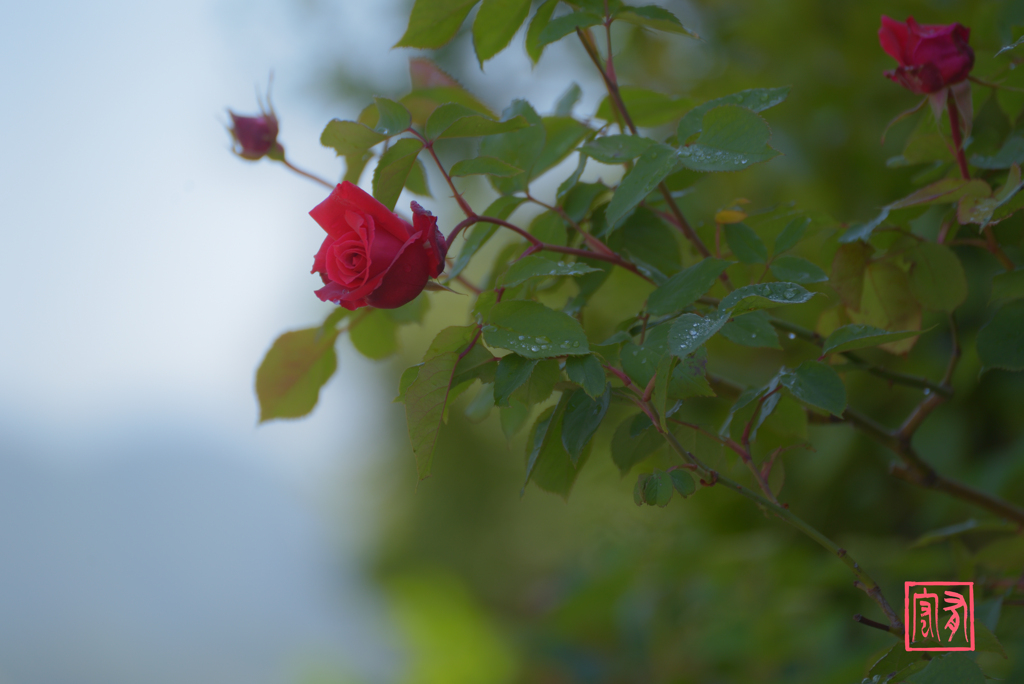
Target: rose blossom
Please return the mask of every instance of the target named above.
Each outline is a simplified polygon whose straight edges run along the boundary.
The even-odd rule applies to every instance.
[[[402,219],[357,186],[345,181],[337,186],[327,199],[310,211],[310,215],[328,234],[314,258],[312,272],[319,273],[325,285],[315,292],[318,297],[352,310],[365,306],[380,308],[397,308],[414,299],[424,288],[429,278],[437,277],[444,270],[447,248],[444,237],[437,228],[437,219],[415,202],[411,204],[413,212],[413,225]]]
[[[268,154],[276,151],[282,147],[276,141],[279,130],[279,123],[273,111],[256,116],[240,116],[229,110],[229,114],[232,120],[232,126],[229,130],[235,142],[235,153],[244,159],[257,160]]]
[[[958,23],[947,25],[920,25],[910,16],[904,24],[883,15],[881,19],[882,24],[878,34],[881,45],[886,52],[899,62],[900,66],[892,71],[884,72],[887,77],[915,93],[922,94],[933,93],[967,78],[974,64],[974,52],[968,44],[970,29]]]

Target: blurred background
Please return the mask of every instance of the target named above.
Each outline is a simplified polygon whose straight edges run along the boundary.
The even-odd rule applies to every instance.
[[[343,164],[317,142],[329,118],[355,118],[373,95],[399,96],[408,90],[408,50],[390,50],[405,29],[410,4],[404,0],[184,0],[171,4],[104,1],[7,3],[0,6],[4,154],[0,156],[0,292],[0,684],[172,682],[813,682],[858,683],[870,654],[891,647],[892,638],[851,622],[855,611],[880,619],[840,564],[741,501],[714,493],[663,509],[635,508],[631,490],[599,448],[568,502],[530,487],[520,499],[523,436],[506,446],[494,417],[471,424],[458,404],[443,435],[432,479],[417,485],[401,407],[391,404],[400,370],[417,361],[436,330],[463,317],[465,300],[437,292],[424,325],[403,328],[398,358],[372,363],[340,341],[339,369],[310,418],[259,425],[252,381],[260,359],[280,332],[316,324],[329,311],[312,294],[319,280],[307,272],[323,235],[305,212],[325,197],[323,189],[268,161],[247,163],[230,154],[225,108],[253,114],[273,72],[273,100],[289,160],[326,178],[340,178]],[[620,80],[701,101],[744,88],[793,85],[789,100],[766,114],[783,157],[743,174],[707,177],[683,201],[697,224],[741,196],[763,209],[785,201],[847,221],[863,220],[910,189],[918,168],[887,168],[915,124],[899,124],[879,143],[886,122],[918,100],[880,75],[893,65],[876,43],[880,15],[970,26],[982,78],[999,70],[993,54],[1024,21],[1021,1],[661,1],[701,35],[702,41],[623,30],[615,35]],[[887,478],[888,454],[845,427],[810,428],[811,450],[788,463],[785,498],[867,565],[893,599],[906,579],[955,579],[972,562],[1019,573],[1024,567],[1024,546],[952,543],[909,549],[918,534],[980,513]],[[1024,496],[1024,389],[1019,376],[995,371],[980,377],[968,358],[960,370],[957,400],[941,408],[918,434],[919,446],[945,472],[1020,502]],[[480,72],[466,31],[432,57],[496,112],[523,96],[545,114],[572,80],[584,90],[577,117],[593,111],[604,94],[581,49],[568,41],[551,46],[534,69],[522,49],[523,32]],[[1019,606],[1005,606],[998,631],[1012,657],[980,656],[997,676],[1024,681],[1024,617]],[[903,416],[916,395],[864,383],[852,400],[879,415]],[[986,256],[964,252],[979,326],[984,320]],[[905,367],[937,375],[947,350],[923,338]],[[1024,95],[1001,92],[998,103],[1008,126],[1019,126]],[[425,203],[449,226],[457,211],[432,175],[436,199]],[[536,194],[548,198],[569,169],[559,166],[541,180]],[[466,182],[467,196],[480,209],[494,195],[483,183]],[[1022,231],[1020,215],[1001,229]],[[975,87],[977,109],[990,95]]]

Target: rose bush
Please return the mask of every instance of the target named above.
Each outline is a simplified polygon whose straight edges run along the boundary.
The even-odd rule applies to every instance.
[[[322,301],[335,303],[351,310],[366,306],[387,309],[396,308],[409,302],[422,292],[429,279],[438,276],[443,270],[447,247],[443,235],[437,230],[437,218],[416,203],[412,202],[413,224],[409,224],[357,186],[345,181],[337,186],[327,199],[310,211],[310,215],[328,234],[314,258],[312,272],[320,274],[325,286],[315,292]]]
[[[897,69],[885,72],[887,77],[915,93],[924,94],[935,92],[966,79],[974,64],[974,52],[969,43],[970,29],[958,23],[943,25],[918,24],[911,16],[904,23],[882,15],[878,38],[884,50],[901,64]]]

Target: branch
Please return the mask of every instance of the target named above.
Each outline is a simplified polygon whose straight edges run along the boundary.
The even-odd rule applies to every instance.
[[[659,429],[672,448],[699,473],[753,501],[768,510],[842,560],[851,570],[856,578],[854,584],[876,602],[888,618],[891,626],[899,634],[903,633],[904,625],[883,595],[879,586],[845,550],[785,507],[766,498],[728,478],[721,475],[707,468],[692,454],[686,451],[671,432],[662,430],[655,420],[654,426]]]
[[[311,173],[296,167],[285,158],[280,159],[282,164],[292,171],[324,186],[330,189],[334,189],[335,185]]]
[[[433,141],[429,141],[418,132],[410,127],[404,132],[409,132],[423,142],[424,148],[428,150],[453,193],[453,196],[467,217],[471,217],[475,215],[473,211],[466,201],[455,187],[451,177],[441,163],[433,148]]]
[[[577,28],[577,34],[587,53],[604,80],[613,107],[622,117],[630,131],[634,135],[638,135],[638,130],[631,118],[619,91],[614,71],[610,38],[610,31],[608,35],[608,60],[609,68],[607,72],[601,64],[600,57],[589,33]],[[711,256],[710,252],[688,223],[664,182],[661,182],[658,187],[671,211],[677,226],[703,257]],[[728,282],[723,272],[723,282]]]

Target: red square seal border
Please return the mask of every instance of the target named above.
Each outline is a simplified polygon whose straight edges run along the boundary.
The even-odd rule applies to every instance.
[[[938,651],[942,652],[961,651],[975,651],[974,609],[974,582],[935,581],[931,582],[914,582],[906,581],[905,586],[905,651]],[[913,588],[918,586],[929,587],[958,587],[965,590],[968,597],[970,636],[970,646],[946,647],[930,647],[924,648],[911,646],[912,623],[911,608],[911,593]]]

